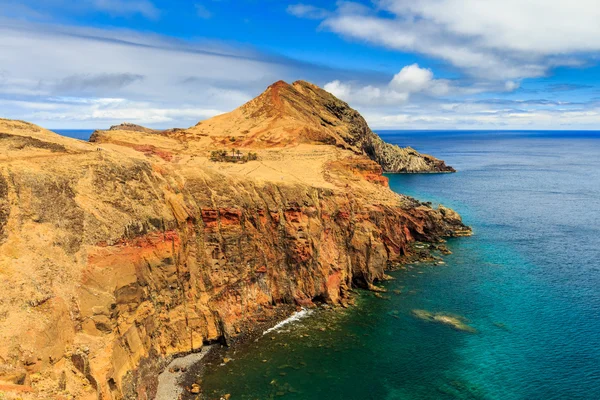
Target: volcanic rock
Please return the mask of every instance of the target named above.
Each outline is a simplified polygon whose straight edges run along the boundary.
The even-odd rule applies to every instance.
[[[303,83],[274,85],[258,98],[228,115],[216,117],[187,130],[148,131],[127,125],[96,133],[93,144],[67,138],[23,121],[0,120],[0,348],[0,388],[24,399],[53,398],[57,386],[80,400],[154,398],[158,374],[175,356],[199,351],[207,342],[227,342],[260,319],[268,317],[278,305],[317,302],[347,304],[352,286],[370,287],[385,277],[385,269],[404,262],[412,254],[414,241],[436,242],[443,237],[469,234],[457,214],[446,208],[436,209],[390,190],[382,173],[388,166],[364,148],[375,140],[360,115],[313,85]],[[210,151],[235,147],[259,153],[259,159],[240,164],[212,163]]]

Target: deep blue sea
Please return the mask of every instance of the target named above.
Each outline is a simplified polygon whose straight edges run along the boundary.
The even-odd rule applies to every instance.
[[[456,174],[422,175],[390,175],[390,185],[395,191],[454,208],[474,230],[474,237],[449,240],[452,255],[445,256],[445,265],[417,265],[392,273],[397,280],[386,283],[388,292],[383,299],[366,292],[360,294],[357,306],[343,311],[318,311],[228,356],[234,361],[209,368],[202,381],[206,399],[230,392],[233,399],[495,399],[600,399],[600,132],[379,132],[385,140],[440,157],[460,171]],[[415,309],[456,314],[465,317],[478,333],[458,331],[444,325],[424,321],[412,316]]]
[[[86,130],[80,129],[82,130],[72,129],[50,129],[53,131],[61,135],[77,139],[88,141],[91,135],[94,131],[95,130]]]

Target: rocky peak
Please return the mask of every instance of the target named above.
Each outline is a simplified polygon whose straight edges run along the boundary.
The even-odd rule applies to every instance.
[[[154,133],[158,131],[138,125],[131,123],[125,122],[123,123],[118,125],[114,125],[109,128],[108,130],[110,131],[114,131],[118,130],[123,131],[131,131],[149,133]]]
[[[163,131],[155,130],[131,123],[125,122],[118,125],[112,125],[109,129],[105,130],[98,130],[94,131],[90,137],[89,141],[93,143],[97,143],[106,141],[110,141],[110,137],[111,137],[113,133],[122,132],[132,132],[144,134],[158,134]]]
[[[282,147],[304,143],[318,143],[332,145],[353,151],[356,154],[363,154],[380,164],[385,172],[419,173],[424,172],[455,172],[453,168],[445,165],[443,161],[429,155],[421,154],[410,148],[404,148],[386,143],[370,129],[365,119],[347,103],[315,85],[305,81],[297,81],[290,85],[283,81],[278,81],[270,86],[260,95],[232,112],[199,123],[194,129],[203,135],[217,136],[226,131],[230,137],[242,137],[241,141],[236,141],[237,147],[252,147],[257,146]]]

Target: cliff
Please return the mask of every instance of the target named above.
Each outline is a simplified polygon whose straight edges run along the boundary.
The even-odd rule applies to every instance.
[[[173,356],[199,350],[205,343],[228,340],[274,314],[285,304],[310,305],[314,302],[346,304],[351,286],[367,287],[384,276],[385,269],[403,262],[411,253],[411,243],[470,234],[456,213],[446,208],[435,209],[390,191],[380,165],[364,155],[348,123],[324,124],[325,134],[304,125],[296,129],[286,115],[300,108],[271,109],[264,98],[250,105],[267,113],[254,115],[255,129],[248,125],[240,132],[235,122],[228,126],[222,115],[187,130],[152,131],[126,124],[96,133],[93,144],[67,138],[22,121],[0,120],[0,343],[0,389],[7,398],[42,399],[153,399],[157,374]],[[259,159],[241,163],[211,162],[210,151],[235,148],[255,150]],[[259,127],[275,113],[287,121],[266,131]],[[230,130],[208,133],[208,126],[216,127],[215,120]]]

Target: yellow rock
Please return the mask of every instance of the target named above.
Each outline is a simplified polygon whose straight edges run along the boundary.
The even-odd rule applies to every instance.
[[[300,306],[316,298],[337,305],[347,296],[355,276],[363,276],[365,285],[385,278],[385,266],[401,263],[415,237],[437,240],[443,235],[469,231],[450,209],[434,210],[390,190],[381,168],[442,169],[441,161],[411,150],[386,146],[368,127],[363,118],[346,104],[313,85],[301,81],[291,85],[279,82],[258,97],[233,112],[204,121],[188,129],[156,131],[129,124],[94,133],[91,143],[67,138],[26,122],[0,119],[0,344],[1,382],[15,371],[25,371],[27,380],[36,377],[36,398],[50,398],[66,370],[66,390],[78,399],[127,398],[152,389],[148,386],[172,357],[201,349],[204,342],[228,339],[243,331],[249,317],[273,317],[272,307],[293,297]],[[232,148],[258,153],[258,159],[243,163],[222,163],[210,161],[211,150]],[[370,144],[391,157],[368,158],[363,147]],[[290,268],[281,268],[283,253]],[[254,273],[264,265],[266,274]],[[21,394],[27,400],[33,395]]]

